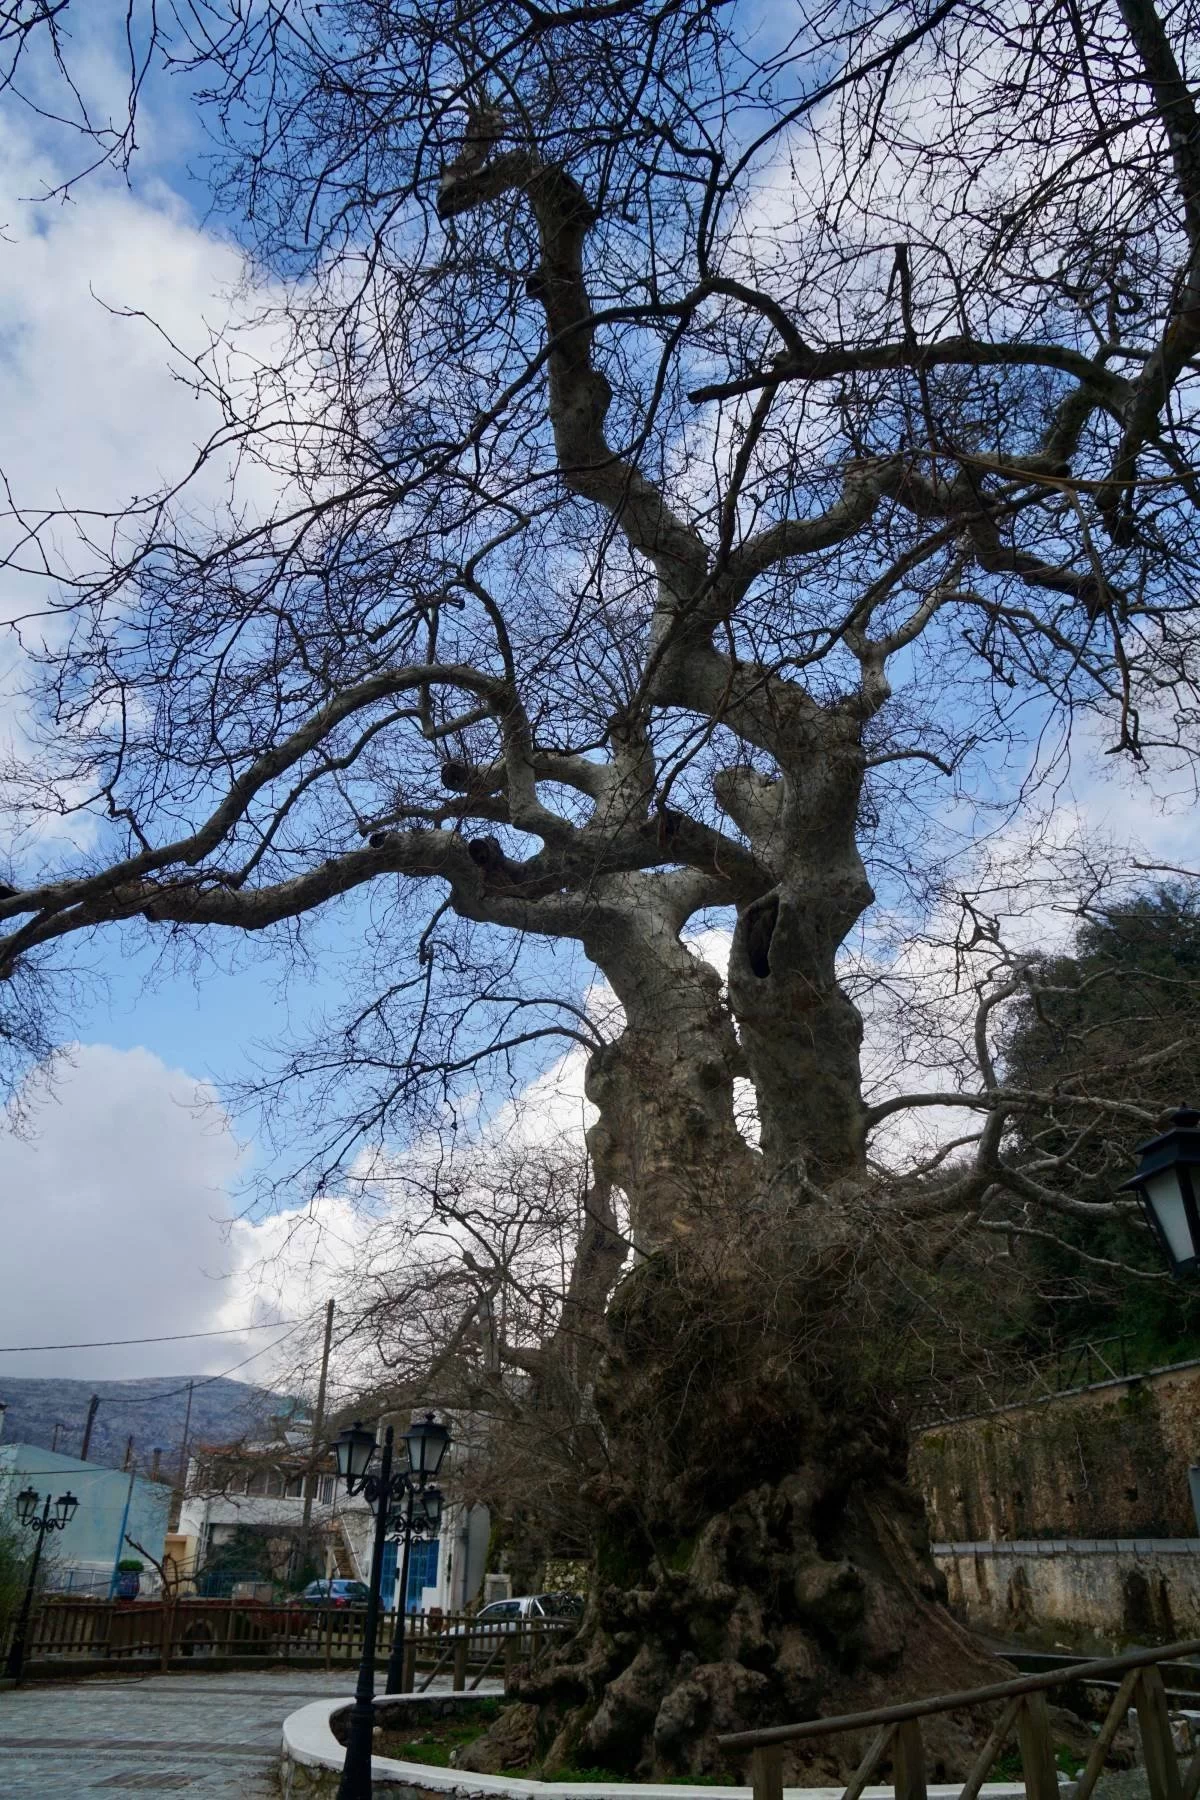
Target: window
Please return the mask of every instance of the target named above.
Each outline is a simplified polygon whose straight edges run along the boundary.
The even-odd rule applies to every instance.
[[[303,1474],[296,1474],[289,1477],[286,1482],[285,1497],[290,1498],[303,1498],[305,1478]]]
[[[282,1497],[284,1493],[284,1477],[278,1469],[260,1468],[251,1472],[246,1478],[245,1493],[249,1496],[272,1497]]]
[[[331,1475],[325,1475],[320,1478],[318,1493],[320,1504],[327,1505],[331,1504],[334,1498],[335,1478]]]
[[[481,1622],[488,1622],[501,1619],[519,1617],[521,1609],[519,1600],[508,1600],[492,1603],[481,1611],[479,1618]]]

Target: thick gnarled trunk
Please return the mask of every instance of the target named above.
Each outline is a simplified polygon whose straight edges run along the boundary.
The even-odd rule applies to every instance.
[[[514,1696],[538,1707],[539,1756],[545,1771],[599,1766],[629,1778],[743,1777],[744,1763],[719,1751],[719,1734],[871,1705],[895,1696],[900,1667],[906,1695],[967,1685],[972,1666],[983,1680],[990,1666],[943,1609],[941,1582],[930,1558],[923,1506],[907,1484],[905,1434],[888,1396],[860,1378],[843,1257],[834,1246],[812,1260],[802,1283],[774,1281],[753,1243],[726,1240],[707,1256],[664,1251],[627,1276],[609,1313],[608,1346],[595,1391],[611,1464],[593,1486],[598,1522],[594,1589],[579,1635],[534,1673],[518,1679]],[[805,1749],[794,1770],[846,1771],[864,1747],[847,1742]],[[969,1750],[959,1721],[930,1737],[930,1759],[948,1770],[962,1768]]]

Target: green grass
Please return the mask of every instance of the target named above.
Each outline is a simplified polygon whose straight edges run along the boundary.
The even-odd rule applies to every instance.
[[[555,1783],[627,1783],[632,1778],[627,1775],[607,1768],[596,1766],[585,1766],[580,1768],[564,1765],[554,1772],[540,1777],[544,1780]]]
[[[447,1727],[437,1731],[431,1729],[408,1736],[401,1732],[383,1732],[379,1741],[380,1753],[400,1759],[441,1768],[450,1767],[450,1753],[482,1735],[478,1725]]]
[[[551,1774],[543,1774],[535,1769],[507,1770],[503,1772],[527,1779],[559,1783],[604,1783],[637,1784],[637,1776],[601,1767],[575,1768],[565,1764]],[[672,1778],[655,1778],[653,1785],[704,1786],[738,1785],[734,1778],[728,1775],[686,1775]]]
[[[1019,1750],[1011,1749],[997,1758],[989,1774],[989,1780],[1003,1782],[1023,1780],[1023,1768]],[[1055,1763],[1059,1771],[1072,1778],[1077,1777],[1084,1767],[1084,1759],[1065,1746],[1055,1749]]]

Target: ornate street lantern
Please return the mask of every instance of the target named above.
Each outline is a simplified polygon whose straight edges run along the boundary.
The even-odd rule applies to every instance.
[[[446,1427],[437,1424],[430,1412],[422,1422],[411,1426],[404,1436],[411,1472],[393,1471],[394,1427],[386,1426],[378,1474],[370,1472],[376,1446],[375,1434],[358,1421],[340,1433],[334,1445],[338,1471],[351,1497],[362,1494],[375,1514],[367,1605],[363,1622],[363,1643],[354,1704],[350,1712],[339,1800],[369,1800],[372,1791],[371,1768],[374,1724],[374,1672],[385,1540],[389,1530],[402,1529],[405,1547],[401,1583],[402,1597],[407,1581],[409,1553],[413,1533],[431,1517],[440,1522],[441,1495],[426,1485],[440,1465],[450,1434]],[[405,1647],[403,1596],[395,1623],[388,1665],[387,1693],[399,1692],[402,1685]]]
[[[423,1485],[436,1477],[450,1439],[449,1429],[435,1421],[434,1414],[426,1411],[423,1419],[412,1423],[404,1435],[412,1481]]]
[[[334,1448],[339,1476],[345,1481],[348,1493],[353,1496],[358,1492],[366,1476],[376,1448],[375,1434],[364,1427],[361,1421],[356,1420],[353,1425],[342,1430],[335,1442]]]
[[[26,1643],[33,1597],[44,1544],[48,1534],[64,1529],[74,1516],[79,1504],[78,1498],[68,1490],[53,1501],[54,1513],[49,1493],[43,1498],[35,1488],[27,1487],[16,1496],[15,1511],[20,1524],[35,1533],[35,1543],[24,1594],[4,1666],[4,1676],[17,1684],[23,1678]]]
[[[414,1497],[414,1529],[421,1530],[429,1538],[437,1538],[440,1529],[443,1501],[443,1495],[440,1489],[430,1485]]]
[[[1170,1129],[1138,1147],[1138,1164],[1134,1174],[1121,1188],[1135,1191],[1168,1262],[1172,1275],[1179,1279],[1200,1276],[1200,1111],[1181,1106],[1172,1116]]]

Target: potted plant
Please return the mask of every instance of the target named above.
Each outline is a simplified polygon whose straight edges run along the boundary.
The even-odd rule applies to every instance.
[[[145,1566],[139,1559],[121,1559],[117,1565],[116,1597],[131,1600],[137,1597],[140,1587],[140,1576]]]

